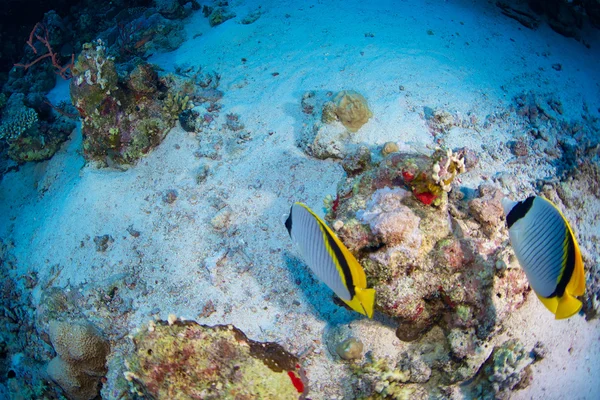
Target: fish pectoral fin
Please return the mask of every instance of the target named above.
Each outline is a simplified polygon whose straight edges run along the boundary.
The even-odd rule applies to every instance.
[[[355,287],[355,293],[354,297],[350,300],[344,300],[345,303],[355,311],[367,316],[368,318],[372,318],[375,299],[375,289],[363,289]]]
[[[563,296],[558,300],[558,306],[555,314],[557,319],[563,319],[568,318],[574,315],[580,311],[582,307],[582,302],[568,293],[569,292],[565,292]]]

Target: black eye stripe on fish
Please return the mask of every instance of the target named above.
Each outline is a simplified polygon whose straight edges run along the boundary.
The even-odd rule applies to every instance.
[[[521,202],[513,202],[507,199],[502,201],[508,227],[510,240],[516,256],[526,274],[532,288],[542,303],[559,319],[568,318],[577,313],[582,308],[582,302],[575,297],[583,295],[585,288],[585,278],[581,253],[574,235],[567,221],[558,208],[548,200],[542,197],[532,196]]]
[[[534,197],[532,196],[521,202],[517,203],[517,204],[506,217],[508,228],[510,229],[515,222],[523,217],[530,209],[533,202]]]
[[[292,208],[291,206],[290,211],[288,218],[285,221],[285,225],[288,232],[291,238],[292,220]]]

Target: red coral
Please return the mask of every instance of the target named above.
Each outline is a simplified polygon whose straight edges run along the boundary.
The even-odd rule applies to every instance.
[[[14,66],[23,68],[26,70],[43,59],[50,58],[53,66],[57,69],[56,73],[66,80],[71,78],[71,70],[74,64],[74,55],[72,52],[70,62],[62,66],[58,59],[58,53],[54,52],[51,46],[47,28],[41,23],[37,23],[31,31],[27,44],[32,50],[34,54],[38,55],[38,51],[34,45],[34,38],[46,47],[47,52],[39,56],[32,62],[25,64],[20,63],[14,64]],[[40,31],[42,35],[38,34]]]
[[[304,391],[304,384],[300,378],[292,371],[288,371],[288,375],[290,378],[294,386],[299,393],[303,393]]]
[[[422,193],[414,193],[415,197],[424,204],[426,205],[430,205],[437,197],[436,195],[430,192],[424,192]]]
[[[336,198],[332,203],[332,209],[333,213],[336,213],[339,206],[340,198],[338,193],[336,197]]]
[[[405,182],[407,183],[411,182],[414,178],[415,177],[412,173],[407,171],[403,171],[402,174],[403,177]]]

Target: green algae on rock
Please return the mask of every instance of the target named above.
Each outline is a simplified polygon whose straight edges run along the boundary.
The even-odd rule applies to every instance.
[[[134,393],[151,398],[256,399],[301,399],[306,393],[305,377],[298,358],[284,350],[281,346],[275,343],[262,343],[249,340],[243,332],[231,325],[204,326],[192,321],[181,321],[174,318],[168,321],[151,322],[148,327],[134,336],[135,352],[126,362],[128,371],[124,373]]]

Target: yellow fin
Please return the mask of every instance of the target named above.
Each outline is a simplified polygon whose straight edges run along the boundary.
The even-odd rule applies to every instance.
[[[548,310],[555,314],[555,319],[565,319],[570,317],[574,315],[579,312],[582,307],[582,302],[576,298],[572,296],[566,291],[563,296],[559,297],[544,298],[538,295],[538,297]]]
[[[375,289],[363,289],[355,287],[355,295],[351,300],[347,301],[344,300],[345,303],[355,311],[367,316],[368,318],[372,318],[375,299]]]
[[[575,296],[582,296],[584,293],[586,284],[583,263],[580,250],[577,242],[572,232],[571,231],[571,235],[573,239],[575,254],[575,264],[573,273],[569,282],[566,288],[566,292],[570,293]]]
[[[563,296],[559,298],[558,303],[558,307],[555,314],[557,319],[565,319],[570,317],[574,315],[579,312],[582,307],[582,302],[576,298],[572,296],[566,291]]]
[[[338,258],[343,258],[349,270],[354,288],[354,295],[351,300],[346,300],[339,296],[351,309],[372,319],[375,300],[375,289],[371,288],[367,288],[367,280],[364,270],[356,258],[325,222],[308,207],[304,204],[298,202],[294,204],[301,206],[315,218],[322,233],[324,245],[336,268],[343,285],[351,292],[342,267]],[[333,240],[341,252],[341,257],[335,254],[329,243],[329,237]]]
[[[574,246],[575,258],[575,264],[573,273],[570,280],[567,285],[567,286],[565,291],[575,296],[580,296],[584,295],[586,283],[583,262],[580,249],[578,243],[571,227],[568,221],[560,209],[552,202],[548,198],[542,197],[559,212],[568,230]]]
[[[545,298],[541,296],[536,293],[536,294],[539,299],[545,306],[548,310],[554,314],[556,314],[556,311],[558,307],[558,303],[559,301],[557,297]]]

